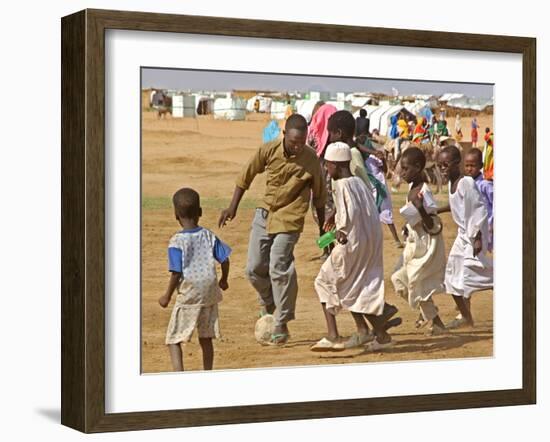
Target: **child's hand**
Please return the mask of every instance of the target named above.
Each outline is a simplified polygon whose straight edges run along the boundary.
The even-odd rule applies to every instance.
[[[164,295],[160,297],[158,301],[161,307],[166,308],[169,304],[171,299],[170,296]]]
[[[326,232],[328,232],[335,229],[335,213],[334,213],[328,217],[323,226],[323,230]]]
[[[408,229],[406,225],[404,225],[401,231],[403,237],[406,238],[407,238],[409,234]]]
[[[419,209],[423,207],[423,196],[421,192],[420,192],[416,194],[416,195],[411,202],[413,202],[412,203],[416,209]]]
[[[336,240],[341,244],[346,244],[347,242],[347,236],[344,232],[340,231],[337,231],[335,235],[336,236]]]
[[[219,284],[220,289],[224,291],[228,289],[228,281],[225,279],[220,279]]]

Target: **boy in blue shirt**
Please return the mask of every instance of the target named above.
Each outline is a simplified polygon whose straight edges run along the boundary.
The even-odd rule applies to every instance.
[[[174,193],[173,200],[175,216],[183,229],[170,239],[168,251],[170,278],[165,294],[159,298],[159,303],[163,308],[167,307],[175,290],[178,292],[166,335],[166,343],[169,349],[174,371],[183,371],[183,359],[181,343],[189,342],[195,329],[198,329],[199,343],[202,349],[204,370],[211,370],[213,366],[213,351],[212,338],[220,337],[217,305],[222,299],[222,291],[228,289],[229,257],[232,249],[221,241],[209,230],[199,226],[198,221],[202,214],[199,194],[191,188],[183,188]],[[215,261],[221,264],[222,276],[218,282]]]

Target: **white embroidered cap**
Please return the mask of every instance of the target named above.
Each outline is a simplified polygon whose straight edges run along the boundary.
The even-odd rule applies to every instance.
[[[351,161],[351,152],[350,148],[347,143],[341,142],[336,142],[329,144],[326,150],[324,158],[328,161],[338,162],[342,162]]]

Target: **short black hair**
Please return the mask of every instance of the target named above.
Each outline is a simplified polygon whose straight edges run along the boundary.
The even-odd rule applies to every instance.
[[[450,145],[445,147],[441,150],[441,153],[447,153],[451,158],[452,159],[460,162],[462,157],[461,158],[461,153],[459,149],[454,145]]]
[[[360,109],[359,114],[362,117],[366,117],[367,115],[367,111],[364,109]]]
[[[345,137],[353,137],[355,130],[355,120],[353,116],[350,112],[345,110],[341,110],[336,112],[330,116],[328,120],[327,129],[332,132],[339,130],[341,130]]]
[[[200,197],[198,193],[194,190],[190,188],[181,188],[174,194],[172,200],[174,207],[176,213],[179,218],[184,218],[191,219],[200,217]]]
[[[289,131],[289,130],[293,129],[301,131],[307,131],[308,129],[307,121],[306,120],[302,115],[296,113],[289,116],[290,117],[286,120],[285,127],[285,131]]]
[[[414,164],[420,165],[420,170],[424,170],[426,163],[426,158],[424,154],[421,149],[416,147],[412,146],[404,150],[402,154],[402,158],[407,158],[407,160]]]
[[[490,132],[490,128],[488,127],[485,128],[485,133],[489,133]]]
[[[475,156],[477,164],[481,166],[483,165],[483,156],[481,150],[480,150],[476,148],[471,148],[466,154],[465,156],[471,156],[469,155]]]

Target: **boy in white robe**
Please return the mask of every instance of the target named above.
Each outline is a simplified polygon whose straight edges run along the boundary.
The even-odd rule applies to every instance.
[[[380,349],[391,345],[391,337],[385,330],[384,309],[384,282],[382,253],[383,245],[383,238],[376,205],[371,192],[361,179],[352,175],[349,166],[351,159],[351,152],[347,143],[337,142],[328,146],[325,155],[325,166],[333,182],[334,200],[336,208],[335,224],[337,244],[328,258],[323,264],[315,281],[315,289],[320,299],[327,324],[328,335],[311,348],[315,351],[343,349],[336,324],[335,316],[342,309],[350,311],[354,317],[366,317],[373,327],[376,338],[369,345],[369,349]]]
[[[438,309],[431,297],[435,294],[444,292],[445,262],[445,254],[444,243],[441,232],[442,224],[438,217],[433,216],[437,213],[437,205],[429,187],[424,181],[423,171],[426,163],[426,159],[422,151],[415,147],[410,147],[401,155],[401,176],[409,185],[409,191],[406,204],[400,211],[407,221],[404,231],[406,237],[405,248],[403,254],[403,264],[391,277],[396,293],[405,298],[411,307],[420,310],[420,315],[415,325],[419,328],[431,322],[428,334],[435,335],[445,332],[445,327],[439,316]]]
[[[438,158],[438,163],[443,177],[449,179],[449,204],[453,219],[458,227],[457,235],[449,255],[446,268],[445,283],[446,292],[452,294],[461,315],[447,325],[447,328],[457,328],[474,324],[470,308],[470,297],[476,291],[484,290],[493,288],[493,267],[492,258],[486,255],[489,237],[488,230],[488,212],[482,196],[477,187],[473,178],[463,175],[461,169],[461,153],[455,146],[448,146],[441,151]]]

